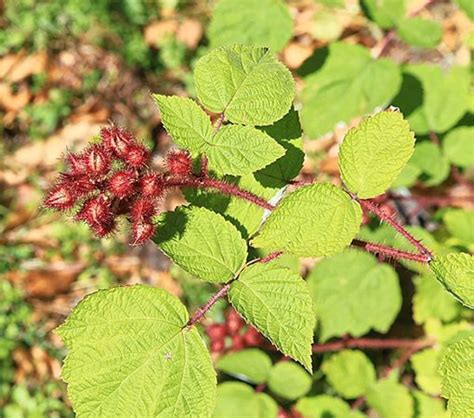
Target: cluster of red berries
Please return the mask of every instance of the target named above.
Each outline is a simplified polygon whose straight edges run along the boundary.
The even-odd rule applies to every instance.
[[[181,151],[169,152],[167,159],[169,174],[162,174],[149,170],[150,153],[143,144],[139,143],[131,133],[116,126],[102,128],[100,135],[102,141],[98,144],[92,144],[81,153],[69,153],[66,157],[68,171],[60,174],[59,180],[45,196],[44,205],[49,208],[64,211],[79,207],[74,219],[86,222],[98,237],[107,236],[115,230],[117,216],[126,215],[132,224],[132,244],[136,245],[141,244],[153,236],[155,229],[152,218],[158,213],[157,203],[164,193],[169,176],[185,176],[191,174],[192,160],[188,153]]]
[[[253,327],[246,324],[234,309],[229,309],[226,315],[226,322],[221,324],[212,324],[207,327],[206,331],[211,343],[211,351],[214,353],[220,353],[229,349],[233,351],[238,351],[243,349],[246,347],[261,346],[265,341],[261,334]],[[231,342],[226,347],[226,340]]]

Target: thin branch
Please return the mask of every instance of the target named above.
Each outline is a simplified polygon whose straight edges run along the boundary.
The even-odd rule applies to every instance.
[[[349,348],[372,349],[390,349],[411,348],[416,347],[420,349],[433,346],[434,342],[427,339],[393,339],[347,338],[327,343],[319,344],[314,344],[312,348],[313,353],[323,353],[335,351],[338,351]]]
[[[190,328],[197,322],[201,320],[204,316],[214,305],[218,300],[226,295],[230,289],[231,283],[229,282],[220,289],[220,290],[213,294],[206,304],[201,307],[195,312],[187,323],[186,327]]]
[[[365,403],[365,396],[361,396],[355,400],[351,406],[352,411],[353,410],[360,409]]]
[[[283,253],[283,251],[277,251],[272,253],[271,253],[264,257],[259,260],[259,264],[260,263],[264,264],[269,262],[280,257]]]
[[[225,117],[224,113],[220,113],[218,118],[214,127],[214,130],[213,135],[216,135],[219,130],[220,130],[222,126],[224,121],[225,121]]]
[[[422,263],[427,264],[431,259],[426,255],[403,251],[398,249],[386,246],[381,244],[362,241],[360,240],[353,240],[352,245],[360,247],[371,253],[384,255],[384,256],[396,259],[405,259]]]
[[[353,196],[361,205],[362,207],[376,215],[380,220],[388,224],[398,232],[417,249],[420,255],[426,257],[426,261],[422,262],[428,262],[432,259],[432,255],[431,251],[415,238],[400,224],[391,216],[388,214],[375,203],[371,199],[364,200]]]

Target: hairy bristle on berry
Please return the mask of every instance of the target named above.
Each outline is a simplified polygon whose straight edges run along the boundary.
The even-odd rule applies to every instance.
[[[139,188],[141,196],[150,197],[155,197],[155,198],[159,197],[163,194],[164,190],[163,178],[161,175],[154,173],[147,173],[142,176],[139,183]]]
[[[70,190],[74,198],[76,199],[85,197],[95,189],[95,185],[91,181],[89,178],[83,175],[74,175],[67,173],[61,173],[61,184],[65,186],[69,190]]]
[[[86,162],[87,158],[85,155],[81,154],[68,153],[67,157],[66,155],[66,160],[68,164],[69,168],[69,172],[73,175],[82,175],[86,173],[87,171],[87,166]]]
[[[98,224],[103,225],[110,223],[113,218],[113,213],[111,209],[110,201],[103,195],[99,195],[88,200],[84,203],[81,209],[76,216],[76,219],[84,221],[91,226]]]
[[[91,224],[90,227],[96,236],[101,238],[109,235],[113,233],[115,229],[116,225],[114,219],[108,219],[108,220],[98,223]]]
[[[115,172],[108,181],[107,185],[107,189],[115,196],[122,199],[131,196],[136,190],[136,176],[133,172],[126,170],[123,170]]]
[[[93,144],[90,148],[86,150],[85,154],[86,158],[86,163],[87,171],[89,175],[96,175],[101,176],[105,175],[109,171],[111,163],[110,155],[107,153],[103,147],[97,144]]]
[[[192,159],[189,153],[185,151],[170,151],[167,156],[167,166],[170,173],[177,176],[186,176],[192,174]]]
[[[146,148],[142,145],[138,144],[131,144],[126,147],[124,154],[122,157],[125,162],[132,168],[142,168],[146,166],[150,158],[150,154]]]
[[[102,143],[105,148],[110,152],[114,153],[116,156],[121,157],[125,154],[126,147],[134,143],[135,141],[133,134],[123,129],[116,126],[112,126],[108,127],[105,127],[101,130],[100,135],[102,139]]]
[[[62,183],[61,183],[54,186],[47,194],[43,202],[45,207],[58,210],[65,210],[69,209],[73,207],[76,201],[73,194],[72,190]]]
[[[145,222],[140,221],[132,223],[132,245],[140,245],[152,237],[155,231],[155,226],[150,222]]]
[[[153,200],[145,198],[139,198],[134,202],[130,212],[133,222],[140,222],[142,221],[149,222],[156,213],[156,206]]]

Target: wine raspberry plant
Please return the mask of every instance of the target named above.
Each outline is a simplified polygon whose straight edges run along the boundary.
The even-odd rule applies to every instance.
[[[397,179],[414,153],[415,137],[402,113],[393,107],[365,118],[347,133],[339,150],[340,183],[305,183],[295,179],[301,171],[304,158],[298,112],[294,109],[295,83],[290,72],[267,48],[235,45],[216,48],[198,61],[193,75],[198,100],[174,96],[154,95],[163,124],[177,147],[168,153],[164,170],[151,169],[149,150],[128,131],[115,125],[102,128],[100,139],[80,153],[69,153],[66,158],[67,168],[43,200],[46,207],[72,213],[76,220],[86,222],[99,238],[115,232],[119,216],[131,223],[132,245],[139,245],[150,239],[176,264],[199,279],[221,286],[205,305],[190,314],[180,300],[161,289],[139,285],[102,290],[85,297],[56,331],[68,349],[62,372],[73,407],[79,417],[201,417],[222,416],[231,397],[245,398],[241,408],[264,411],[258,417],[277,416],[276,402],[259,388],[264,384],[275,395],[297,403],[295,409],[302,416],[315,416],[322,404],[337,416],[361,417],[340,399],[326,395],[302,398],[311,388],[314,353],[341,350],[324,362],[321,369],[336,393],[349,400],[361,397],[384,418],[389,410],[407,409],[399,416],[410,416],[414,404],[408,390],[390,373],[378,380],[372,363],[362,351],[353,349],[407,347],[418,355],[440,356],[441,388],[433,391],[448,398],[453,416],[472,416],[474,400],[468,389],[473,364],[464,365],[464,358],[473,355],[474,338],[468,330],[443,352],[432,340],[396,341],[357,338],[372,330],[386,332],[401,308],[400,290],[395,269],[379,260],[395,260],[421,273],[417,286],[423,289],[426,277],[434,276],[443,287],[438,296],[474,308],[474,258],[462,252],[439,253],[424,240],[423,231],[406,229],[376,201]],[[250,327],[246,341],[260,341],[260,333],[270,342],[268,346],[295,361],[272,364],[272,358],[256,347],[228,355],[217,361],[216,368],[232,375],[246,376],[258,389],[239,383],[223,383],[216,392],[216,373],[209,353],[197,326],[220,297],[226,299]],[[382,244],[360,227],[369,212],[394,233],[393,246]],[[285,256],[323,258],[305,280],[284,262]],[[162,200],[171,189],[181,189],[188,203],[172,211],[163,211]],[[303,116],[310,129],[330,129],[330,121],[323,123],[324,114],[306,106]],[[320,343],[312,344],[317,320]],[[223,339],[225,332],[217,328],[209,332]],[[416,392],[417,403],[426,401],[422,392]],[[413,358],[413,368],[425,359]],[[343,336],[341,340],[327,342],[333,336]],[[393,404],[385,402],[389,392]],[[381,61],[369,65],[390,65]],[[420,301],[419,318],[424,316]],[[340,273],[349,271],[343,281]]]

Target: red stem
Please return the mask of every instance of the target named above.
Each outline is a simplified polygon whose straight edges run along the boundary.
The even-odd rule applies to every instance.
[[[429,262],[432,258],[432,254],[430,250],[423,245],[422,245],[420,241],[415,238],[401,225],[375,203],[371,199],[365,200],[355,197],[362,207],[371,212],[375,214],[379,219],[388,224],[398,232],[415,247],[418,251],[420,255],[426,257],[426,260],[421,262]]]
[[[430,260],[429,256],[404,251],[376,243],[367,242],[359,240],[353,240],[352,244],[360,247],[371,253],[384,255],[385,256],[396,259],[405,259],[422,263],[427,264]]]
[[[182,178],[172,178],[167,180],[164,187],[188,187],[210,189],[218,190],[224,194],[234,196],[246,200],[267,210],[272,211],[275,207],[264,199],[257,196],[252,193],[242,189],[237,186],[224,181],[208,177],[204,178],[192,177],[186,177]]]
[[[348,338],[326,343],[313,345],[312,350],[315,353],[322,353],[334,351],[337,351],[348,348],[375,349],[387,349],[410,348],[416,347],[418,349],[433,346],[433,341],[425,339],[420,339],[416,340],[412,339],[381,339],[359,338]]]
[[[226,295],[230,289],[231,283],[227,283],[227,284],[223,286],[220,290],[213,294],[206,304],[199,308],[193,315],[187,323],[185,327],[191,327],[197,322],[201,320],[203,316],[207,313],[218,300]]]

